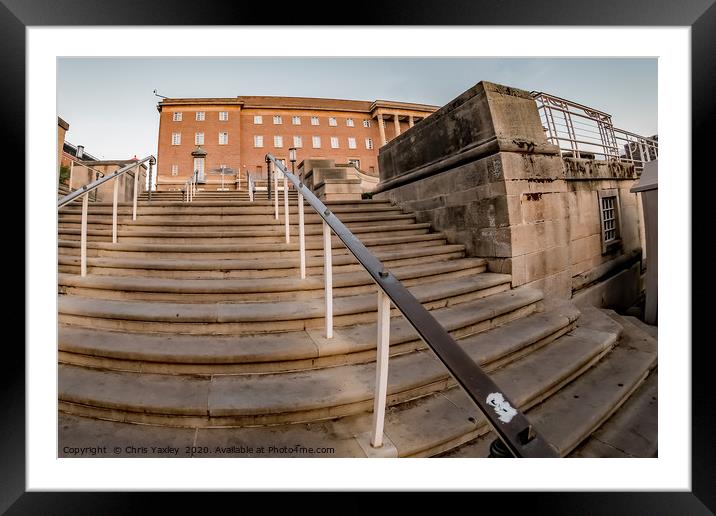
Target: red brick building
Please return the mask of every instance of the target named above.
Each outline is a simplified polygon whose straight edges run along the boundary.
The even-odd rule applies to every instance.
[[[377,154],[380,147],[436,110],[437,106],[377,100],[373,102],[333,99],[257,96],[240,96],[233,98],[209,98],[165,99],[157,105],[160,116],[157,173],[157,190],[178,190],[196,169],[204,182],[199,186],[211,191],[221,186],[221,174],[216,170],[225,167],[224,187],[230,189],[245,188],[248,174],[257,179],[266,177],[265,153],[270,152],[288,163],[288,149],[296,146],[298,162],[310,158],[334,159],[338,163],[355,163],[359,169],[371,175],[378,176]]]

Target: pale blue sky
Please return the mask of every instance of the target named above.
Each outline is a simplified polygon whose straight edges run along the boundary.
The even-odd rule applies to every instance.
[[[371,100],[381,99],[431,104],[442,106],[482,79],[528,90],[543,91],[611,113],[615,126],[648,136],[657,134],[657,60],[652,58],[249,58],[58,58],[57,103],[58,114],[71,125],[66,139],[73,144],[82,144],[88,152],[102,159],[124,159],[156,154],[158,124],[157,99],[152,90],[169,97],[230,97],[240,95],[275,95]]]

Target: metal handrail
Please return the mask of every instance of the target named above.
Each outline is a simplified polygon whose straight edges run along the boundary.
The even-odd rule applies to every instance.
[[[132,169],[150,160],[154,160],[153,165],[156,160],[153,156],[150,155],[141,160],[134,162],[123,167],[112,173],[94,181],[94,182],[84,185],[66,196],[58,199],[58,209],[70,203],[83,195],[96,189],[104,183],[117,178]]]
[[[82,196],[82,207],[80,241],[80,276],[87,276],[87,231],[89,194],[96,191],[100,186],[109,181],[115,180],[113,190],[112,243],[117,243],[118,189],[119,183],[117,179],[134,168],[138,170],[134,175],[133,207],[132,220],[136,220],[138,191],[139,166],[148,161],[149,185],[151,196],[151,176],[152,166],[156,163],[156,159],[150,155],[143,159],[136,161],[121,168],[112,173],[83,186],[58,200],[58,210]]]
[[[300,227],[303,217],[303,199],[323,218],[325,284],[326,296],[326,338],[332,338],[332,292],[330,231],[334,232],[378,286],[378,351],[376,375],[376,396],[374,402],[374,433],[371,445],[376,448],[381,446],[387,379],[387,364],[389,353],[389,325],[391,301],[444,365],[460,386],[477,406],[496,433],[515,457],[558,457],[556,450],[538,433],[524,415],[511,402],[495,383],[409,291],[326,206],[321,200],[269,152],[265,159],[278,168],[298,192]],[[285,214],[288,229],[288,208]],[[284,194],[287,202],[288,193],[286,189]],[[304,257],[302,248],[302,267]]]

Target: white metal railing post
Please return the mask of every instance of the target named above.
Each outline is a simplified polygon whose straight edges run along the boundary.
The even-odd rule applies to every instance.
[[[284,203],[285,225],[285,240],[287,244],[290,243],[289,211],[288,188],[288,183],[287,178],[284,173],[283,185],[284,195]]]
[[[134,177],[134,182],[133,205],[133,212],[132,221],[136,220],[137,210],[138,188],[138,183],[140,167],[139,164],[136,167]]]
[[[270,165],[273,173],[274,191],[275,213],[275,218],[277,221],[279,217],[278,200],[278,178],[275,165],[272,162]],[[271,187],[269,183],[268,188]]]
[[[81,264],[81,276],[86,276],[87,270],[87,258],[86,254],[87,242],[87,226],[88,210],[89,192],[83,196],[82,206],[81,227],[80,254]]]
[[[118,190],[119,182],[118,178],[114,178],[113,198],[113,202],[112,235],[112,242],[117,244],[117,220]]]
[[[303,195],[299,189],[298,196],[298,205],[299,227],[299,238],[300,260],[300,275],[301,279],[306,279],[306,265],[305,242],[304,213],[304,208]]]
[[[383,433],[387,391],[390,331],[390,298],[385,294],[381,288],[378,288],[378,294],[377,298],[378,304],[377,341],[376,372],[374,401],[373,412],[373,433],[371,441],[371,445],[377,448],[382,446],[383,442]]]
[[[329,339],[333,337],[333,308],[332,285],[332,263],[331,230],[327,223],[323,220],[323,236],[324,258],[324,285],[325,307],[325,318],[326,338]]]

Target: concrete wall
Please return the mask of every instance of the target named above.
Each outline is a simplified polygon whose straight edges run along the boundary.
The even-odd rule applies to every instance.
[[[76,189],[97,180],[95,169],[107,175],[131,163],[127,161],[120,161],[118,162],[92,162],[87,165],[93,169],[75,163],[72,169],[70,189]],[[118,198],[118,202],[129,202],[133,200],[134,182],[133,177],[127,174],[123,174],[117,181],[119,182]],[[98,188],[91,198],[99,202],[112,202],[113,198],[113,181],[109,181]],[[138,189],[140,193],[146,190],[147,169],[143,164],[140,168],[138,183]]]
[[[527,285],[542,289],[550,300],[570,298],[573,290],[573,278],[640,246],[639,232],[640,216],[637,211],[636,196],[628,191],[636,177],[633,166],[592,161],[561,159],[557,147],[547,142],[534,101],[528,92],[482,81],[408,131],[381,148],[379,156],[380,180],[375,198],[387,199],[415,212],[419,221],[431,223],[436,230],[445,232],[450,242],[465,244],[469,255],[488,258],[490,271],[511,273],[513,286]],[[602,255],[598,189],[615,188],[620,192],[622,246]]]
[[[69,124],[63,120],[58,116],[57,141],[57,154],[58,158],[57,163],[57,181],[59,182],[60,167],[62,163],[62,156],[64,144],[66,133],[69,128]]]

